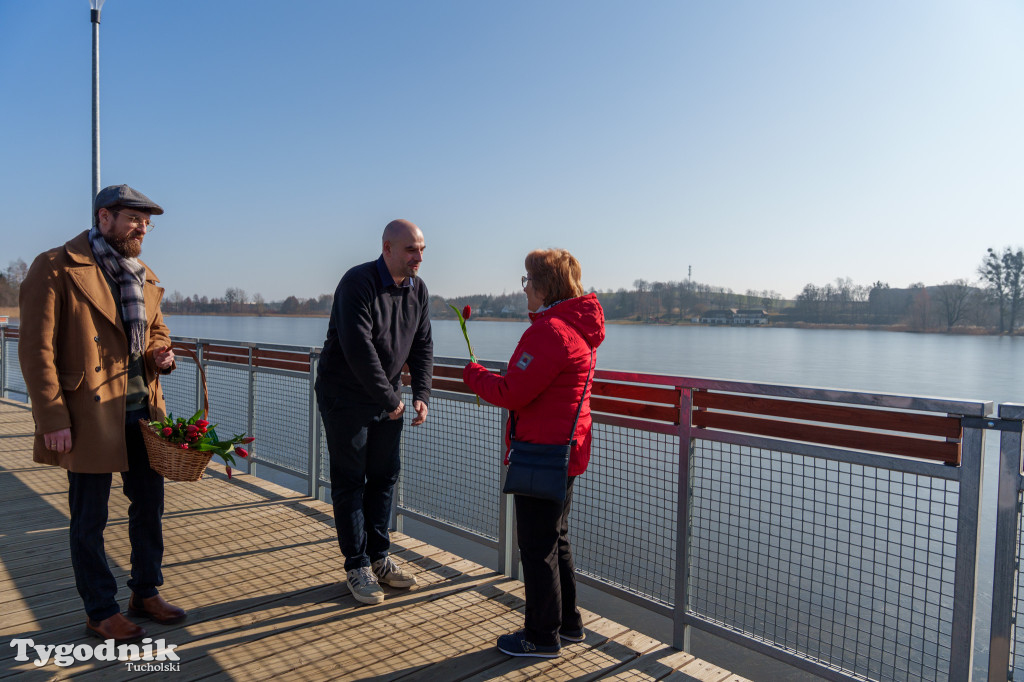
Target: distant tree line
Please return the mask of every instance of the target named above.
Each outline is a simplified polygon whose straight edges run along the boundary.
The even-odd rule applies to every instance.
[[[855,285],[850,279],[837,279],[835,283],[822,286],[807,284],[797,297],[793,306],[784,311],[784,318],[803,322],[839,324],[905,325],[908,329],[920,331],[939,330],[952,331],[956,328],[973,328],[1000,333],[1016,333],[1024,319],[1024,250],[1006,247],[1001,251],[989,248],[977,270],[980,280],[974,284],[962,278],[933,286],[916,283],[905,289],[894,289],[884,282],[876,282],[869,287]]]
[[[164,299],[162,306],[163,312],[183,314],[243,314],[266,315],[317,315],[330,313],[333,298],[332,294],[323,294],[316,298],[300,298],[292,295],[280,301],[267,302],[259,292],[249,296],[244,289],[229,287],[223,297],[209,297],[199,295],[183,296],[179,291],[175,291]]]
[[[978,282],[959,279],[929,286],[919,282],[901,290],[881,281],[865,286],[843,277],[825,285],[807,284],[794,300],[786,300],[774,290],[748,290],[741,295],[723,287],[688,280],[667,282],[635,280],[631,289],[592,291],[598,295],[608,320],[628,320],[647,323],[676,323],[698,319],[712,309],[764,309],[774,323],[795,323],[898,326],[916,331],[949,331],[966,328],[1003,333],[1016,333],[1024,322],[1024,250],[1005,247],[1000,251],[989,247],[977,270]],[[195,314],[329,315],[334,295],[326,293],[314,298],[288,297],[279,301],[268,301],[258,293],[250,295],[242,289],[229,287],[223,297],[184,296],[176,290],[164,299],[163,310],[168,313]],[[430,309],[433,319],[455,319],[449,303],[457,307],[472,306],[475,317],[526,319],[526,297],[518,291],[499,295],[480,294],[450,298],[431,296]],[[29,268],[20,258],[0,274],[0,306],[17,306],[19,288]]]

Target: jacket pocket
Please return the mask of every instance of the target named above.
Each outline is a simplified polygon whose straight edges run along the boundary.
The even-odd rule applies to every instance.
[[[59,383],[63,391],[74,391],[82,384],[85,373],[83,370],[78,372],[63,372],[59,373]]]

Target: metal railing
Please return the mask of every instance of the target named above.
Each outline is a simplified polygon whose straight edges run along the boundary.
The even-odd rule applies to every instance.
[[[1024,628],[1017,628],[1023,590],[1018,579],[1024,529],[1021,430],[1024,406],[1004,403],[994,418],[991,403],[597,370],[593,386],[593,454],[588,472],[577,480],[571,531],[579,580],[673,618],[675,647],[686,648],[691,627],[712,633],[833,680],[968,680],[972,665],[982,455],[986,430],[1000,429],[1002,457],[990,654],[990,680],[1019,679],[1024,673]],[[430,417],[424,426],[403,431],[401,476],[396,497],[396,523],[411,517],[477,540],[497,550],[499,570],[516,577],[519,570],[512,505],[500,492],[506,411],[475,400],[460,381],[463,359],[436,358]],[[302,478],[309,496],[327,499],[329,458],[313,391],[319,348],[230,342],[174,337],[175,345],[195,351],[207,372],[212,418],[222,431],[255,435],[250,463],[253,474],[265,468]],[[195,363],[179,356],[177,371],[161,380],[170,411],[190,414],[202,399]],[[0,387],[4,396],[25,391],[16,359],[17,334],[0,328]],[[486,363],[501,372],[504,363]]]
[[[1022,610],[1024,606],[1024,586],[1019,579],[1024,543],[1024,467],[1022,452],[1022,423],[1024,419],[1024,404],[1004,403],[999,408],[999,421],[992,420],[994,425],[1000,428],[1000,448],[993,588],[989,664],[989,682],[1002,682],[1006,680],[1024,680],[1024,626]]]

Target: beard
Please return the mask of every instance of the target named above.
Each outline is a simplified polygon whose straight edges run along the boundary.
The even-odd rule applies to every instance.
[[[127,236],[118,238],[106,237],[105,235],[104,239],[116,252],[124,258],[135,258],[140,256],[142,240]]]

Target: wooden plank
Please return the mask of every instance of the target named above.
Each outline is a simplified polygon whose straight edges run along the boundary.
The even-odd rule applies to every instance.
[[[787,418],[801,420],[858,426],[865,428],[910,433],[956,439],[961,438],[961,424],[958,418],[943,416],[833,405],[702,391],[694,391],[694,403],[696,407]]]
[[[960,461],[960,444],[884,434],[753,418],[715,412],[698,411],[693,413],[693,425],[702,428],[718,429],[812,443],[904,456],[958,465]]]
[[[226,355],[239,355],[248,359],[249,353],[249,347],[245,346],[235,346],[212,344],[208,344],[203,347],[204,353],[211,352]]]
[[[696,659],[686,665],[676,672],[666,678],[666,682],[722,682],[733,674],[728,671],[702,659]]]
[[[611,671],[598,679],[610,682],[643,682],[660,680],[671,674],[679,668],[686,665],[696,659],[693,655],[683,651],[676,650],[667,645],[663,645],[645,654],[626,666]]]
[[[309,353],[293,351],[270,350],[258,348],[254,348],[253,353],[254,357],[281,360],[300,363],[305,362],[308,366],[309,358]]]
[[[465,383],[460,380],[438,379],[435,378],[432,382],[432,388],[439,390],[442,390],[468,394],[473,395],[473,393]]]
[[[600,380],[594,380],[592,390],[592,395],[631,400],[636,401],[662,404],[679,408],[681,403],[680,390],[673,388],[657,387],[634,384],[619,383]]]
[[[204,364],[207,362],[222,362],[235,364],[239,364],[244,366],[248,366],[249,362],[248,356],[231,355],[215,352],[204,351],[203,358]]]
[[[591,410],[595,412],[640,418],[650,420],[678,424],[680,419],[680,409],[658,405],[630,402],[594,396],[590,400]]]
[[[435,378],[438,377],[456,379],[461,380],[463,376],[463,367],[458,367],[442,366],[434,365],[433,370],[433,374]]]
[[[308,358],[303,362],[289,362],[278,360],[261,358],[253,360],[253,365],[257,367],[271,368],[287,370],[299,372],[309,372],[310,364]]]

